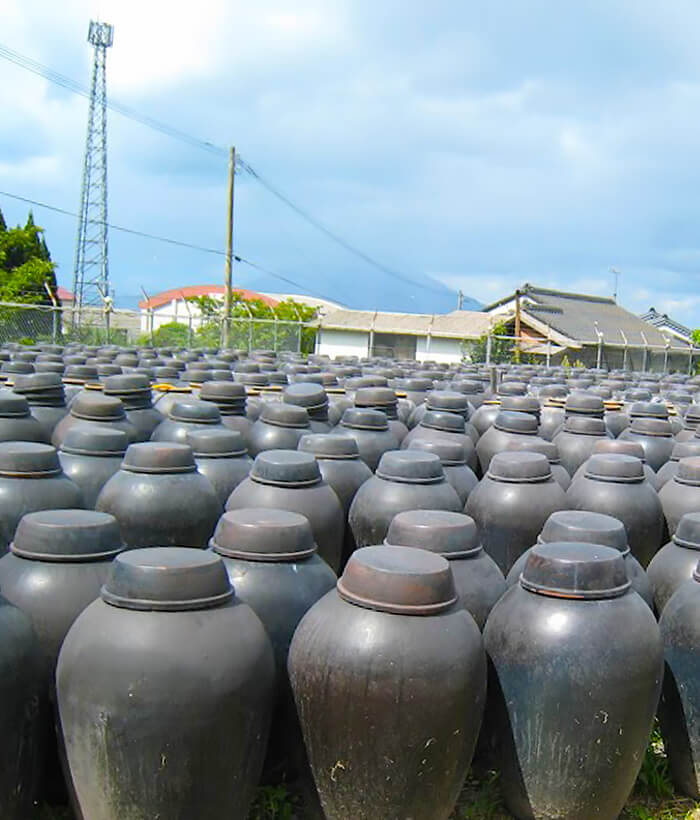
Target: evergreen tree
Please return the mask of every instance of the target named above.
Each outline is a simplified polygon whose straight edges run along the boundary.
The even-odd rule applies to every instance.
[[[0,212],[0,301],[50,305],[51,301],[46,291],[45,282],[55,294],[57,288],[55,273],[55,265],[52,261],[44,237],[43,229],[35,224],[33,215],[30,210],[25,227],[8,228]]]

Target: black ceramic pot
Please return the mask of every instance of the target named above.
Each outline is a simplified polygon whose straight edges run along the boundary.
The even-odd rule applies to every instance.
[[[500,411],[500,398],[491,398],[483,401],[481,405],[470,418],[470,422],[481,436],[489,429]]]
[[[681,584],[692,579],[700,556],[700,513],[687,513],[682,516],[670,542],[658,551],[646,569],[652,585],[656,610],[660,615],[668,601]]]
[[[151,442],[173,442],[181,444],[187,444],[187,436],[189,432],[205,429],[222,429],[221,417],[217,406],[210,402],[195,399],[187,401],[179,401],[172,404],[167,417],[156,427],[151,436]]]
[[[659,497],[670,535],[673,535],[682,516],[686,513],[700,511],[700,456],[694,456],[682,459],[678,463],[678,468],[675,476],[663,486],[659,492]]]
[[[688,441],[694,437],[700,423],[700,404],[691,404],[687,409],[683,418],[683,427],[675,436],[677,442]]]
[[[478,461],[474,444],[471,438],[465,431],[465,420],[458,414],[441,411],[427,411],[424,415],[419,424],[406,435],[401,444],[402,449],[408,448],[413,440],[417,439],[456,442],[462,445],[466,462],[474,471],[478,470]]]
[[[572,477],[578,469],[592,454],[597,443],[610,437],[603,420],[589,416],[573,415],[566,418],[561,431],[554,436],[553,441],[558,448],[562,464]]]
[[[145,375],[137,374],[126,374],[124,375],[112,375],[104,379],[104,395],[114,396],[122,401],[127,418],[136,430],[136,441],[148,441],[156,427],[163,421],[163,416],[153,405],[150,381]]]
[[[418,509],[434,509],[461,512],[462,506],[456,491],[447,481],[439,457],[433,453],[410,449],[384,453],[374,476],[360,487],[352,503],[348,518],[357,546],[381,544],[386,536],[393,517],[400,512]]]
[[[274,679],[273,653],[262,623],[249,606],[235,598],[222,558],[209,551],[166,548],[127,551],[117,558],[100,597],[73,624],[64,642],[58,663],[57,682],[59,712],[76,805],[81,817],[107,820],[133,818],[246,818],[263,763],[272,703]]]
[[[663,658],[659,631],[652,612],[638,595],[631,593],[621,553],[603,546],[557,543],[537,545],[531,552],[518,584],[509,590],[491,612],[483,635],[492,670],[489,704],[496,727],[502,792],[508,809],[518,818],[551,818],[616,820],[633,787],[648,743],[663,678]]]
[[[642,446],[639,442],[629,440],[613,439],[604,439],[596,443],[593,450],[593,455],[602,454],[621,454],[638,458],[641,460],[644,466],[644,474],[646,479],[657,491],[661,485],[659,485],[657,474],[649,466],[646,462],[645,452]],[[589,461],[587,459],[578,469],[571,480],[576,480],[584,475]]]
[[[96,509],[110,513],[118,520],[125,545],[130,547],[153,546],[206,547],[222,511],[222,506],[214,488],[207,478],[198,472],[190,445],[169,442],[132,443],[127,450],[121,468],[104,486],[97,499]]]
[[[225,504],[230,494],[248,475],[252,466],[252,460],[248,455],[243,437],[240,433],[226,428],[222,429],[218,427],[192,431],[187,434],[187,442],[192,448],[198,471],[210,481],[216,492],[221,504]]]
[[[302,407],[290,404],[270,403],[264,405],[259,419],[254,423],[248,437],[250,454],[254,457],[263,451],[287,449],[292,450],[296,449],[302,436],[311,432],[308,412]]]
[[[474,410],[465,394],[458,392],[437,390],[429,392],[425,402],[417,407],[411,415],[408,425],[411,429],[419,424],[426,412],[431,411],[454,413],[463,417],[465,421],[465,431],[476,445],[480,435],[476,428],[469,421]]]
[[[101,392],[82,390],[75,398],[70,406],[70,412],[57,424],[52,435],[52,443],[57,449],[61,446],[68,431],[75,427],[88,428],[98,426],[104,426],[123,431],[131,442],[135,441],[138,435],[133,425],[127,420],[123,406],[120,400],[111,396],[104,396]]]
[[[627,455],[613,453],[609,454],[596,454],[589,459],[584,475],[573,482],[566,494],[568,503],[572,509],[587,510],[613,516],[621,521],[626,527],[630,549],[642,566],[646,567],[663,542],[666,531],[663,513],[658,495],[645,476],[642,462],[638,459]]]
[[[544,441],[538,437],[538,422],[535,415],[519,412],[501,410],[495,419],[493,424],[481,437],[476,447],[477,454],[482,474],[488,471],[489,464],[494,455],[505,450],[518,449],[529,450],[531,441]]]
[[[635,441],[641,444],[645,452],[646,462],[657,473],[669,459],[673,450],[674,440],[670,423],[666,420],[654,418],[635,418],[630,426],[620,434],[620,440]]]
[[[227,427],[242,434],[248,447],[248,436],[253,422],[246,417],[247,394],[244,386],[235,382],[214,380],[201,385],[200,394],[200,399],[216,404],[219,409],[222,424]]]
[[[31,415],[30,408],[27,400],[24,396],[2,388],[0,392],[0,441],[28,441],[48,443],[49,439],[44,428],[38,420]]]
[[[552,513],[569,507],[566,496],[560,485],[553,479],[548,459],[543,454],[523,451],[499,453],[492,459],[489,471],[469,497],[464,511],[475,520],[483,547],[494,560],[505,575],[523,552],[534,544],[546,521]]]
[[[399,441],[389,428],[387,416],[380,411],[369,409],[350,408],[345,410],[338,426],[334,428],[332,432],[349,436],[355,439],[358,445],[360,457],[372,471],[376,470],[379,461],[384,453],[399,448]]]
[[[336,571],[341,562],[344,537],[344,513],[339,498],[323,478],[317,462],[311,453],[283,450],[269,450],[257,455],[248,478],[239,484],[230,496],[226,505],[227,510],[250,508],[280,509],[304,515],[310,522],[320,556]]]
[[[564,542],[584,543],[607,546],[618,550],[624,558],[627,575],[632,587],[645,601],[649,606],[653,608],[653,594],[650,579],[630,550],[626,531],[622,522],[611,516],[593,512],[576,510],[564,510],[552,514],[545,524],[537,540],[537,544]],[[524,553],[513,566],[508,574],[506,581],[508,588],[517,584],[526,564],[531,549]]]
[[[289,654],[289,674],[312,770],[326,820],[372,820],[409,817],[415,820],[446,820],[452,812],[468,770],[480,724],[485,694],[485,666],[479,631],[473,619],[459,603],[448,561],[424,550],[374,545],[354,552],[337,586],[309,610],[297,628]]]
[[[128,443],[128,438],[123,431],[113,428],[92,426],[75,426],[67,432],[58,455],[64,474],[74,482],[82,492],[85,509],[94,509],[99,494],[105,484],[120,468]]]
[[[282,402],[304,408],[308,415],[309,430],[314,433],[328,433],[331,427],[328,416],[329,401],[323,386],[313,383],[300,382],[286,387],[282,394]]]
[[[398,513],[392,521],[384,543],[391,546],[400,546],[424,549],[441,555],[450,562],[456,590],[464,607],[473,617],[480,629],[484,627],[488,614],[506,589],[504,577],[497,565],[484,551],[479,541],[477,527],[472,519],[464,514],[432,510],[415,510]]]
[[[660,490],[667,483],[675,477],[678,471],[678,466],[681,459],[697,456],[700,456],[700,438],[693,437],[682,441],[678,441],[675,443],[669,460],[662,466],[657,475],[657,489]]]
[[[435,453],[440,459],[447,480],[457,492],[463,506],[470,493],[478,485],[478,478],[472,469],[467,465],[463,447],[461,443],[437,439],[427,440],[419,438],[413,438],[410,442],[407,449],[415,449]]]
[[[47,372],[22,375],[17,375],[14,380],[13,391],[25,397],[29,405],[31,414],[43,428],[46,442],[50,442],[52,433],[56,426],[65,416],[68,412],[65,401],[65,394],[61,378],[58,373]]]
[[[373,409],[383,412],[387,417],[390,431],[394,434],[400,444],[408,433],[408,428],[398,417],[398,399],[394,390],[388,387],[369,387],[356,390],[354,396],[354,406],[361,409]]]

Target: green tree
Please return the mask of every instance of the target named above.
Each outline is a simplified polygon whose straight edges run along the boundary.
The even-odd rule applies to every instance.
[[[30,210],[25,227],[8,228],[0,212],[0,301],[16,302],[51,305],[51,299],[46,291],[45,283],[55,294],[57,287],[55,275],[55,265],[52,261],[45,241],[43,229],[35,224],[33,216]]]
[[[188,347],[190,342],[188,326],[174,321],[159,326],[154,332],[152,338],[150,333],[142,334],[137,340],[137,345],[148,346],[153,344],[157,347]]]
[[[513,340],[509,339],[504,339],[492,338],[491,345],[490,362],[494,364],[510,362],[513,356]],[[463,345],[463,350],[466,355],[470,357],[472,362],[478,363],[486,361],[486,357],[488,340],[488,334],[484,334],[475,341],[466,341]],[[497,324],[492,328],[491,333],[494,336],[506,336],[508,331],[505,324]]]

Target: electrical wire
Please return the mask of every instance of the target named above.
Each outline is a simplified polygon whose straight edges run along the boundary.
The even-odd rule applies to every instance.
[[[134,236],[223,257],[227,256],[226,251],[214,248],[207,247],[170,238],[107,222],[106,225],[112,230]],[[308,288],[292,279],[260,265],[246,258],[234,253],[233,260],[290,285],[312,296],[328,301],[335,302],[336,300]],[[30,198],[0,190],[0,195],[73,218],[79,218],[79,215],[75,212]],[[92,220],[95,224],[102,225],[101,220]]]

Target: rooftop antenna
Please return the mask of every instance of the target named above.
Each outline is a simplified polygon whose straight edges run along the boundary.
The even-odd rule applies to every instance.
[[[106,23],[90,21],[87,41],[94,47],[93,66],[84,161],[74,272],[74,301],[73,324],[80,325],[83,306],[102,306],[104,294],[109,293],[107,214],[107,184],[106,51],[113,43],[113,26]]]
[[[608,269],[614,278],[614,285],[613,302],[617,303],[618,290],[619,280],[621,273],[618,269],[612,266]]]

